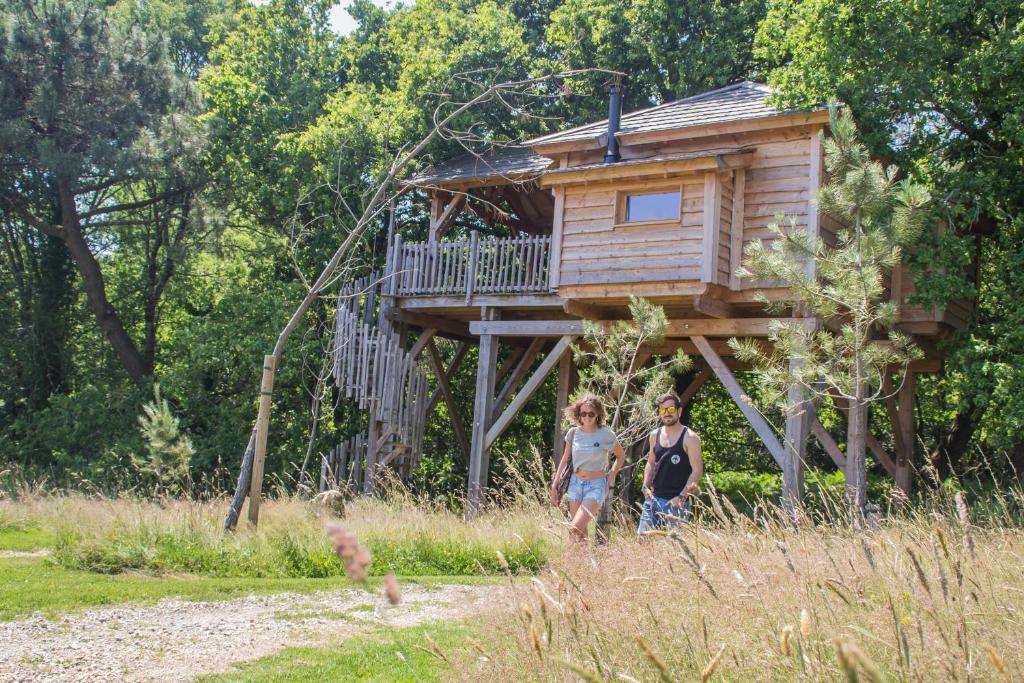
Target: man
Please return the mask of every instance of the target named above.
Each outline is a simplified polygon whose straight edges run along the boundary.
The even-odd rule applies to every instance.
[[[661,426],[651,432],[649,439],[649,455],[644,469],[643,490],[645,501],[637,533],[641,535],[652,530],[675,526],[688,519],[692,510],[689,497],[698,493],[698,483],[703,474],[703,465],[700,437],[681,423],[681,402],[673,392],[659,396],[656,403]]]

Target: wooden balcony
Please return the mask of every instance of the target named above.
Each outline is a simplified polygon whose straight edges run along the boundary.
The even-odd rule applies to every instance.
[[[391,295],[400,297],[421,296],[463,296],[468,304],[474,295],[483,294],[491,295],[545,293],[549,292],[549,268],[551,241],[549,236],[526,236],[503,238],[482,238],[474,231],[468,240],[415,243],[403,243],[398,236],[387,261]]]

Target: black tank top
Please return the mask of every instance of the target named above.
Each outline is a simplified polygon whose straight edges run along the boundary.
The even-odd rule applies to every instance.
[[[653,486],[654,496],[670,499],[680,495],[692,472],[692,467],[684,448],[684,444],[688,429],[685,425],[677,442],[667,447],[662,447],[660,438],[662,427],[658,429],[655,440],[654,451],[656,459]]]

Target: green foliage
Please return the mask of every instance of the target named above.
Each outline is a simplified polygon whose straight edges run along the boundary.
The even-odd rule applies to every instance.
[[[1021,258],[1020,241],[1024,186],[1017,180],[1022,163],[1024,126],[1024,41],[1021,30],[1024,6],[1013,0],[892,3],[881,0],[771,0],[767,16],[758,29],[756,54],[769,66],[768,82],[781,90],[781,104],[800,106],[835,98],[849,105],[861,125],[867,146],[875,155],[893,161],[927,187],[941,204],[941,218],[947,222],[947,232],[937,239],[928,234],[908,260],[915,266],[916,301],[933,306],[976,291],[979,298],[971,329],[952,343],[944,377],[920,405],[930,421],[924,426],[929,454],[942,466],[949,464],[960,470],[979,463],[977,444],[1003,448],[1020,443],[1024,409],[1018,401],[992,402],[995,391],[1008,398],[1017,394],[1024,365],[1017,342],[1022,303],[1014,288]],[[976,267],[964,265],[977,261],[978,283],[971,283]]]
[[[211,578],[207,577],[161,578],[134,573],[112,575],[64,569],[48,560],[37,558],[0,558],[0,621],[8,621],[40,612],[51,617],[67,612],[116,604],[152,604],[164,598],[173,597],[195,601],[227,600],[256,594],[263,595],[285,592],[308,593],[336,587],[347,587],[353,585],[346,578],[316,579],[274,578]]]
[[[443,654],[464,650],[469,631],[465,625],[457,623],[432,623],[414,627],[395,630],[382,628],[370,634],[345,640],[342,644],[323,647],[293,647],[271,656],[237,666],[238,672],[203,676],[198,679],[202,683],[262,682],[315,683],[327,680],[355,680],[376,683],[416,683],[427,680],[441,680],[441,674],[451,669],[447,663],[422,644],[433,643]]]
[[[153,481],[155,485],[154,492],[158,495],[178,495],[187,494],[192,485],[189,470],[194,450],[190,439],[181,433],[178,418],[174,416],[166,399],[161,397],[159,385],[154,385],[154,400],[142,406],[143,414],[138,419],[139,428],[145,443],[145,451],[143,457],[133,456],[132,460],[135,466],[143,476]]]
[[[631,297],[629,308],[632,321],[615,321],[607,331],[594,321],[584,321],[584,342],[573,347],[574,359],[580,370],[580,381],[577,393],[591,392],[603,399],[608,410],[608,425],[617,435],[624,448],[628,448],[646,436],[657,422],[655,398],[673,388],[672,373],[685,372],[692,364],[692,360],[680,349],[674,356],[667,358],[656,357],[651,365],[640,357],[644,345],[656,345],[664,341],[667,321],[663,308],[639,297]]]

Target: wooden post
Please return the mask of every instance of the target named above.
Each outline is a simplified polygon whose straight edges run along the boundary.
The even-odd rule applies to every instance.
[[[467,305],[471,302],[475,288],[479,253],[479,240],[477,231],[472,231],[470,236],[469,259],[466,276],[466,287],[465,302]]]
[[[745,205],[745,169],[740,168],[735,171],[734,178],[732,214],[730,233],[730,259],[729,290],[739,290],[743,284],[740,277],[736,273],[742,264],[744,242],[743,237],[743,232]]]
[[[489,459],[485,441],[487,432],[490,427],[494,399],[498,337],[491,334],[482,334],[480,338],[478,364],[472,433],[470,445],[470,458],[468,480],[468,504],[471,515],[479,510],[482,492],[486,482],[489,465]],[[495,309],[485,309],[481,317],[487,320],[495,320],[499,316]]]
[[[548,268],[548,289],[553,292],[558,290],[560,279],[560,265],[562,248],[564,211],[565,201],[565,187],[560,187],[553,188],[554,198],[553,220],[550,253]]]
[[[788,393],[789,408],[787,412],[785,432],[786,448],[786,458],[783,470],[783,489],[782,506],[790,515],[801,507],[804,485],[804,468],[807,442],[810,426],[811,406],[804,398],[798,386],[792,384]],[[799,362],[792,360],[791,369]]]
[[[553,466],[556,470],[564,449],[563,411],[568,404],[569,396],[573,389],[575,368],[571,354],[566,354],[559,360],[559,373],[554,415],[553,448],[552,456],[553,460]]]
[[[897,470],[899,475],[896,483],[904,493],[909,494],[911,489],[910,473],[913,461],[915,436],[914,401],[916,385],[916,378],[913,372],[908,368],[898,395],[898,413],[899,431],[904,447],[902,452],[898,454]]]
[[[701,270],[701,282],[708,283],[717,282],[719,250],[722,184],[716,172],[706,172],[704,176],[703,219],[702,253]]]
[[[276,358],[272,355],[265,355],[264,360],[257,420],[253,466],[250,485],[250,500],[248,510],[248,521],[255,527],[258,523],[262,484],[264,473],[265,454],[276,365]]]

